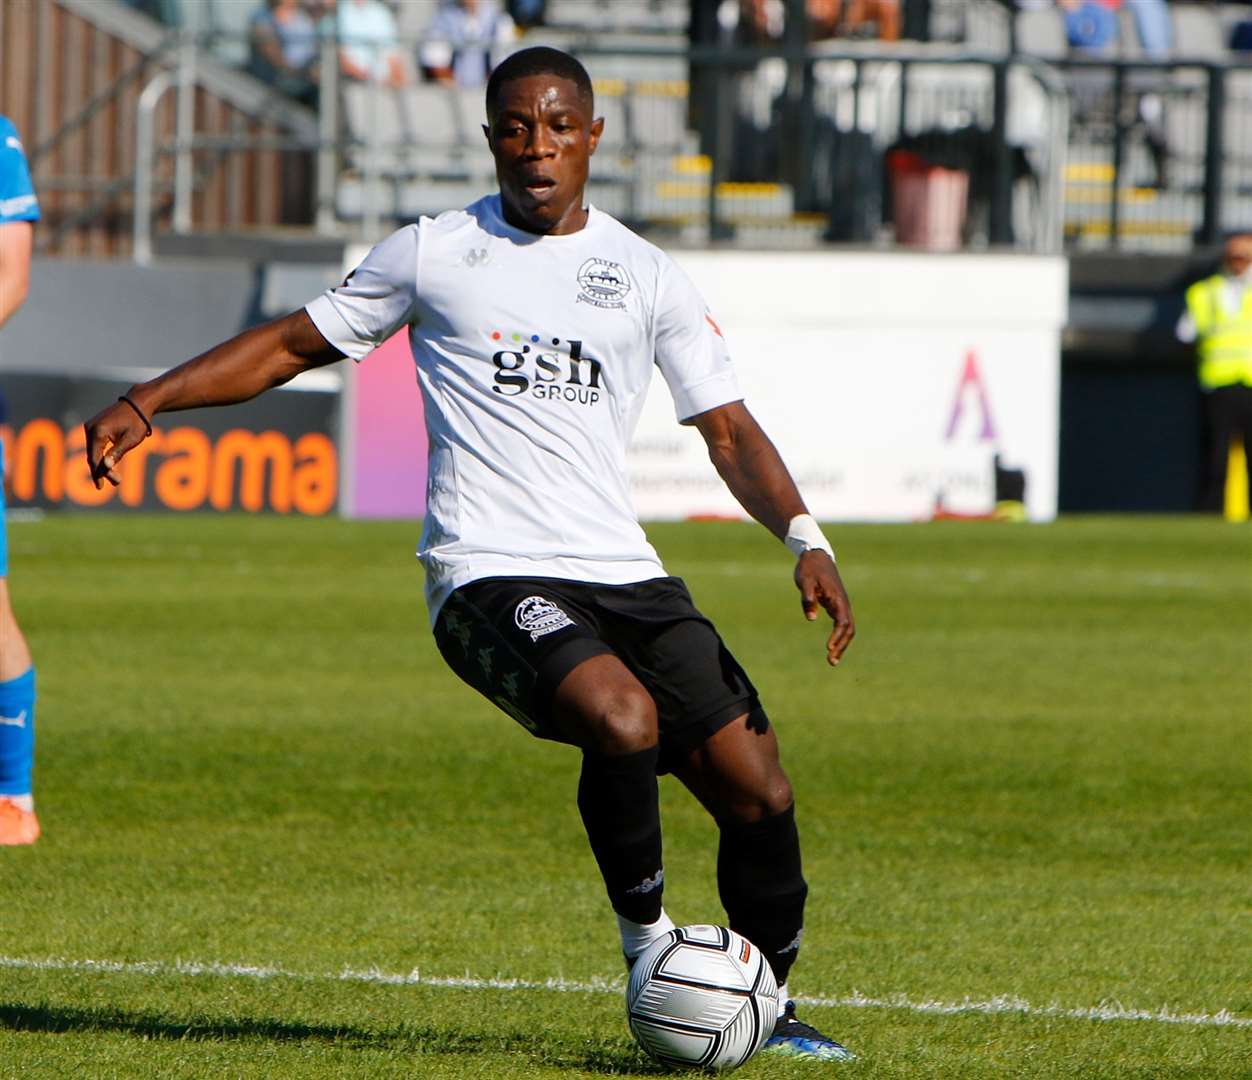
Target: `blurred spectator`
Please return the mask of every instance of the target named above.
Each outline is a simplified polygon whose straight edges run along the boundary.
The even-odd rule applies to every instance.
[[[181,24],[181,14],[176,0],[123,0],[126,6],[143,13],[167,26],[177,26]]]
[[[1061,0],[1056,0],[1065,13],[1067,35],[1071,46],[1085,52],[1104,52],[1116,45],[1119,31],[1117,11],[1123,7],[1131,14],[1139,44],[1149,59],[1167,59],[1172,43],[1172,21],[1166,0]]]
[[[1169,78],[1165,73],[1145,71],[1133,74],[1132,82],[1155,84],[1147,86],[1139,96],[1137,110],[1145,130],[1145,139],[1152,158],[1155,175],[1154,187],[1166,188],[1169,153],[1166,132],[1165,102],[1156,86]],[[1127,0],[1127,5],[1132,15],[1140,46],[1147,59],[1164,62],[1168,60],[1173,46],[1173,29],[1170,13],[1164,0]]]
[[[1241,441],[1246,461],[1252,461],[1252,233],[1233,236],[1226,242],[1221,272],[1194,284],[1186,292],[1186,309],[1177,326],[1177,336],[1185,342],[1196,342],[1198,357],[1198,380],[1204,396],[1208,441],[1202,497],[1202,510],[1221,511],[1224,502],[1227,466],[1232,445]]]
[[[443,84],[475,87],[484,86],[491,71],[515,37],[515,26],[512,17],[500,10],[495,0],[444,0],[425,31],[419,53],[420,66],[426,77]]]
[[[833,15],[835,29],[830,33],[822,36],[842,36],[871,37],[887,41],[899,40],[900,32],[900,0],[847,0],[846,4],[838,0],[827,0],[817,3],[809,2],[810,23],[816,23],[820,16],[825,26]]]
[[[1167,59],[1173,44],[1173,34],[1172,21],[1166,0],[1126,0],[1126,6],[1132,16],[1141,48],[1149,59],[1162,60]]]
[[[740,8],[738,16],[738,29],[746,36],[761,42],[782,40],[785,18],[785,7],[784,0],[740,0]]]
[[[1118,34],[1117,9],[1120,5],[1120,0],[1058,0],[1058,4],[1064,10],[1067,39],[1071,48],[1087,53],[1101,53],[1109,51],[1116,45]]]
[[[842,36],[871,36],[886,40],[898,40],[900,27],[899,0],[806,0],[809,36],[813,41]],[[786,19],[786,5],[784,0],[740,0],[739,24],[749,37],[762,42],[783,39]]]
[[[546,14],[547,0],[508,0],[508,12],[517,27],[524,30],[544,24]]]
[[[1112,55],[1117,51],[1119,31],[1118,10],[1123,7],[1123,0],[1056,0],[1065,13],[1066,28],[1069,45],[1081,54],[1096,56]],[[1166,188],[1169,154],[1166,136],[1165,107],[1158,87],[1168,77],[1159,71],[1143,69],[1131,71],[1128,85],[1136,97],[1136,109],[1153,165],[1153,187]],[[1125,0],[1124,6],[1131,16],[1140,48],[1147,60],[1168,61],[1173,43],[1172,22],[1166,0]],[[1077,99],[1081,102],[1087,77],[1076,71],[1069,79],[1078,92]],[[1102,88],[1104,76],[1091,76]]]
[[[298,0],[267,0],[266,6],[254,15],[249,26],[250,55],[249,69],[252,74],[276,87],[284,93],[309,105],[315,105],[317,100],[318,60],[318,37],[316,23]]]
[[[402,87],[410,82],[410,69],[400,45],[396,20],[391,10],[379,0],[328,0],[327,8],[334,11],[335,28],[340,44],[339,55],[341,72],[348,79],[365,82],[380,82],[392,87]]]
[[[1246,19],[1241,19],[1234,24],[1231,30],[1230,47],[1234,52],[1252,52],[1252,20]]]

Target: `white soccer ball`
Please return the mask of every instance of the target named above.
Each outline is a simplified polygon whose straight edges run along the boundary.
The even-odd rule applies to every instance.
[[[640,955],[631,971],[627,988],[627,1007],[630,1029],[644,1050],[656,1060],[671,1066],[729,1070],[745,1063],[772,1034],[779,1008],[777,983],[765,958],[755,945],[727,928],[695,924],[669,931]]]

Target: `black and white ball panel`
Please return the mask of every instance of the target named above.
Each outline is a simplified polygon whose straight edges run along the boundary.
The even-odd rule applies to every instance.
[[[732,1068],[744,1062],[757,1051],[772,1029],[778,1012],[777,989],[772,973],[760,950],[737,934],[720,927],[699,925],[675,929],[653,944],[637,961],[629,979],[627,999],[630,1026],[642,1046],[652,1056],[670,1065]]]

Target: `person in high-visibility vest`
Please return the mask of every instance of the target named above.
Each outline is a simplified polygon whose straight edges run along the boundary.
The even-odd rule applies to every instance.
[[[1198,379],[1204,398],[1209,437],[1201,508],[1221,512],[1226,498],[1227,468],[1234,448],[1241,446],[1245,465],[1252,450],[1252,233],[1232,236],[1225,245],[1223,268],[1219,273],[1193,284],[1186,292],[1186,311],[1178,322],[1177,335],[1183,341],[1196,343],[1198,358]]]

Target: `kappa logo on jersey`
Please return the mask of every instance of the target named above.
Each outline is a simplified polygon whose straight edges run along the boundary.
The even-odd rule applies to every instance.
[[[533,734],[537,732],[539,726],[537,722],[531,718],[518,706],[504,697],[498,696],[492,699],[499,708]]]
[[[515,624],[522,630],[530,634],[532,641],[536,641],[541,637],[573,624],[573,620],[555,604],[541,596],[530,596],[519,603],[515,610]]]
[[[650,878],[646,878],[639,884],[626,890],[627,894],[634,895],[645,895],[656,890],[662,886],[664,882],[664,873],[663,868],[658,870],[656,874]]]
[[[490,261],[490,251],[486,248],[471,249],[464,254],[460,261],[461,265],[471,269],[487,265]]]
[[[597,307],[609,309],[625,309],[625,298],[631,289],[630,279],[624,267],[613,261],[593,257],[586,260],[579,269],[577,280],[582,290],[576,299],[580,302],[585,302]]]
[[[577,339],[564,342],[558,337],[551,337],[550,346],[541,340],[540,335],[515,332],[510,335],[514,347],[497,351],[491,357],[496,369],[493,379],[492,391],[505,397],[515,397],[526,394],[536,398],[594,406],[601,398],[601,361],[583,354],[583,342]],[[505,336],[499,331],[493,331],[490,335],[492,342],[500,342]]]
[[[801,945],[805,929],[801,927],[792,941],[782,949],[778,950],[777,955],[784,955],[789,952],[795,951],[799,949]]]

